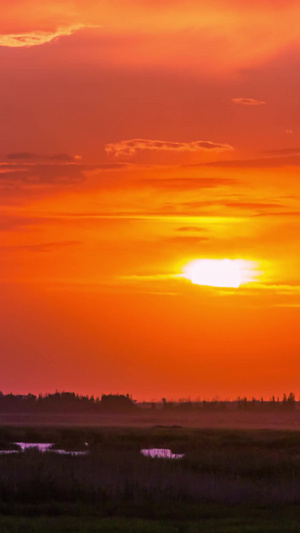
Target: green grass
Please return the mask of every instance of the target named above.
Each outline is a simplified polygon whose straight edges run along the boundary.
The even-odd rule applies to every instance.
[[[295,533],[300,531],[299,511],[293,508],[279,512],[267,510],[243,509],[243,517],[240,511],[236,515],[234,510],[224,510],[216,508],[216,518],[212,516],[206,516],[196,521],[187,520],[183,521],[160,521],[117,518],[110,518],[106,519],[94,517],[15,517],[9,516],[0,518],[0,527],[1,533],[109,533],[263,533]]]
[[[170,524],[132,519],[107,519],[85,518],[64,517],[54,518],[45,517],[33,518],[5,517],[0,519],[0,527],[1,533],[81,533],[159,533],[175,533],[179,531]]]

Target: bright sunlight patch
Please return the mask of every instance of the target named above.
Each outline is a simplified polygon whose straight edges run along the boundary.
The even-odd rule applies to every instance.
[[[192,261],[191,261],[184,267],[183,276],[194,284],[207,286],[218,287],[238,288],[242,284],[252,280],[249,277],[250,267],[249,269],[248,261],[224,259],[197,259]]]

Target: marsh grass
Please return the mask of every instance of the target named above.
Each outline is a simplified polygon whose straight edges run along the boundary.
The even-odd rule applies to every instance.
[[[0,435],[3,444],[18,440],[28,441],[30,436],[37,442],[52,441],[56,447],[65,447],[69,449],[81,449],[88,441],[90,453],[86,456],[62,456],[29,450],[19,455],[0,456],[0,501],[7,505],[13,503],[40,504],[60,502],[98,505],[104,511],[128,508],[133,505],[145,510],[163,507],[176,515],[176,506],[187,503],[248,504],[257,505],[300,504],[300,434],[295,432],[202,430],[177,428],[128,429],[104,428],[93,429],[79,428],[71,429],[47,428],[43,429],[17,428],[6,428]],[[185,457],[177,461],[147,458],[140,455],[140,448],[171,448],[173,453],[185,453]]]
[[[46,517],[32,518],[20,517],[22,518],[10,517],[0,518],[0,527],[1,533],[42,533],[74,533],[153,533],[177,533],[178,529],[171,524],[133,519],[112,519],[82,518],[66,517],[52,518]]]
[[[46,533],[178,533],[287,533],[294,533],[299,532],[299,512],[292,508],[284,512],[277,512],[265,510],[236,509],[225,510],[214,507],[214,515],[207,516],[204,511],[202,519],[194,520],[187,519],[183,521],[163,520],[149,520],[126,518],[102,518],[91,516],[78,517],[73,516],[47,517],[43,516],[39,517],[0,517],[0,527],[1,533]]]

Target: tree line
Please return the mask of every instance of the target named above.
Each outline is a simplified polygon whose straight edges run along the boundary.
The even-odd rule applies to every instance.
[[[92,412],[96,413],[107,412],[130,412],[136,410],[136,405],[129,394],[114,394],[102,395],[101,398],[97,397],[80,395],[73,392],[57,392],[41,395],[28,394],[24,395],[4,394],[0,391],[0,412]]]
[[[259,411],[266,410],[287,411],[294,410],[298,405],[294,393],[284,394],[282,399],[273,397],[269,400],[260,399],[254,398],[240,397],[235,401],[212,400],[194,401],[182,399],[178,401],[168,401],[163,397],[161,402],[144,402],[139,404],[128,394],[103,394],[101,398],[97,397],[80,395],[73,392],[57,392],[37,396],[33,394],[22,395],[6,394],[0,393],[0,412],[48,412],[57,413],[61,412],[92,413],[125,413],[136,412],[147,409],[152,411],[161,410],[168,412],[173,411],[178,411],[189,412],[201,410],[213,411],[218,410],[252,410]]]
[[[274,395],[269,401],[262,398],[256,398],[238,397],[235,401],[213,400],[209,401],[205,400],[201,401],[181,400],[179,402],[169,401],[162,397],[162,409],[169,411],[174,410],[189,411],[206,410],[211,411],[218,410],[216,411],[225,410],[266,410],[264,411],[273,410],[287,411],[296,409],[297,405],[295,394],[292,391],[288,396],[285,392],[280,400],[279,396],[276,399]]]

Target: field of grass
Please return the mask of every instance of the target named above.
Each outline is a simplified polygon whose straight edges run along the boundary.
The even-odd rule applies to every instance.
[[[112,502],[123,507],[125,502],[130,503],[151,502],[156,505],[165,501],[210,502],[232,504],[248,503],[269,505],[274,504],[300,504],[300,434],[296,432],[203,430],[175,428],[129,429],[51,429],[5,428],[0,431],[0,440],[2,449],[16,441],[54,442],[56,446],[79,451],[88,441],[90,451],[88,455],[79,457],[44,454],[31,450],[19,455],[0,455],[0,499],[3,504],[12,502],[43,503],[51,501],[93,503],[100,502],[104,509]],[[140,448],[171,448],[173,452],[185,454],[184,459],[173,461],[143,457],[140,453]]]
[[[59,448],[81,450],[88,441],[90,452],[84,456],[66,456],[29,450],[21,454],[0,455],[0,532],[32,531],[119,532],[132,531],[150,533],[161,532],[195,533],[199,531],[222,533],[271,531],[276,532],[300,531],[300,432],[252,430],[244,431],[204,429],[173,427],[133,428],[97,428],[23,427],[0,427],[0,448],[7,449],[14,442],[52,442]],[[175,453],[185,453],[184,459],[176,460],[151,459],[140,454],[140,448],[169,448]]]
[[[158,521],[141,519],[117,518],[100,518],[91,516],[81,517],[72,516],[52,517],[45,516],[37,517],[20,517],[10,516],[0,517],[0,527],[1,533],[122,533],[263,533],[297,533],[300,529],[300,514],[298,509],[292,508],[285,511],[281,510],[229,509],[216,508],[208,512],[203,509],[203,518],[196,520],[191,520],[187,517],[182,521],[170,520]]]
[[[288,411],[248,410],[235,410],[229,409],[212,411],[203,409],[195,412],[157,409],[156,411],[142,409],[132,413],[119,413],[111,414],[103,413],[99,414],[95,413],[18,413],[0,413],[0,426],[55,427],[106,427],[129,427],[141,428],[146,427],[151,428],[156,425],[172,426],[179,425],[185,428],[193,428],[236,429],[300,430],[300,413],[299,409]]]
[[[166,533],[177,533],[178,529],[174,528],[171,524],[163,523],[153,523],[149,521],[131,519],[107,519],[68,517],[51,518],[47,517],[33,518],[27,518],[5,517],[0,519],[0,527],[1,533],[87,533]]]

